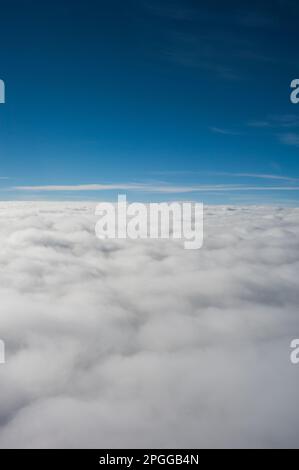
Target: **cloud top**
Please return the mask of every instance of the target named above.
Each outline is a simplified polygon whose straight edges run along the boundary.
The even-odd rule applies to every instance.
[[[94,204],[72,203],[0,203],[0,286],[1,306],[0,337],[6,342],[6,364],[0,366],[0,447],[48,448],[179,447],[297,447],[299,431],[298,391],[299,381],[298,369],[289,360],[291,339],[299,336],[298,304],[299,236],[299,208],[239,207],[207,207],[205,214],[205,243],[201,250],[189,253],[178,240],[105,241],[95,238]]]

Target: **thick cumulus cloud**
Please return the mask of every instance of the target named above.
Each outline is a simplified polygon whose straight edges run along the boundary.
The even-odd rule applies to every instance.
[[[105,241],[95,238],[94,204],[77,203],[0,203],[0,337],[6,343],[6,365],[0,365],[0,447],[50,448],[55,447],[113,447],[296,447],[299,443],[299,408],[298,403],[299,367],[290,363],[290,341],[299,336],[298,288],[299,260],[299,210],[256,207],[245,208],[210,207],[205,209],[205,239],[203,249],[196,251],[185,251],[180,241],[139,240]]]

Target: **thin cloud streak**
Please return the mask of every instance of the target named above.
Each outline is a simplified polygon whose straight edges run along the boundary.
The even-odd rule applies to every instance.
[[[234,136],[239,136],[242,134],[238,132],[232,130],[215,127],[209,127],[209,129],[211,132],[223,135]]]
[[[279,136],[280,141],[285,144],[291,146],[299,147],[299,134],[291,133],[287,133]]]
[[[181,193],[204,192],[243,191],[299,191],[299,186],[259,186],[237,185],[228,185],[224,184],[214,185],[177,186],[159,185],[149,185],[140,183],[142,184],[96,184],[74,185],[22,186],[18,186],[9,189],[16,191],[47,192],[61,192],[66,191],[70,192],[83,191],[98,191],[121,190],[158,193]]]
[[[156,175],[175,176],[183,176],[194,175],[207,176],[205,175],[212,176],[222,176],[244,178],[262,179],[269,180],[276,180],[290,182],[290,183],[299,182],[299,178],[283,175],[279,175],[259,173],[241,172],[237,173],[233,172],[204,172],[188,170],[184,170],[182,171],[178,170],[176,171],[157,171],[152,173]]]
[[[279,175],[268,174],[248,173],[238,173],[220,172],[218,173],[212,173],[215,175],[223,176],[238,177],[255,178],[260,179],[273,180],[277,180],[291,182],[295,182],[299,181],[299,178],[295,178],[287,176]]]

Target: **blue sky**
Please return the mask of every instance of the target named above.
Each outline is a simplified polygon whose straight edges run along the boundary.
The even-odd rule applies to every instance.
[[[114,199],[117,193],[125,191],[132,200],[196,199],[211,203],[256,203],[299,204],[299,106],[290,102],[290,82],[299,76],[299,3],[291,0],[228,2],[179,0],[175,1],[136,0],[34,1],[1,1],[0,60],[0,77],[6,83],[6,105],[0,105],[0,199],[49,199],[88,200]]]

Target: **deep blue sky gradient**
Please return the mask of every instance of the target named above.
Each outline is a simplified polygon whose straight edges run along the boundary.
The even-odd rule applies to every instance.
[[[0,106],[0,176],[9,178],[0,180],[0,199],[93,199],[113,198],[117,192],[64,191],[46,192],[15,190],[15,186],[73,185],[97,183],[149,183],[159,185],[205,185],[286,186],[299,187],[299,105],[290,103],[290,81],[299,77],[299,6],[297,1],[222,1],[88,0],[32,1],[0,0],[0,78],[6,82],[6,104]],[[210,202],[248,203],[253,202],[298,203],[299,191],[230,191],[228,187],[225,191],[179,194],[179,198],[194,198]],[[177,194],[154,194],[131,191],[131,197],[151,199],[178,198]],[[252,175],[290,176],[294,181],[256,177]]]

